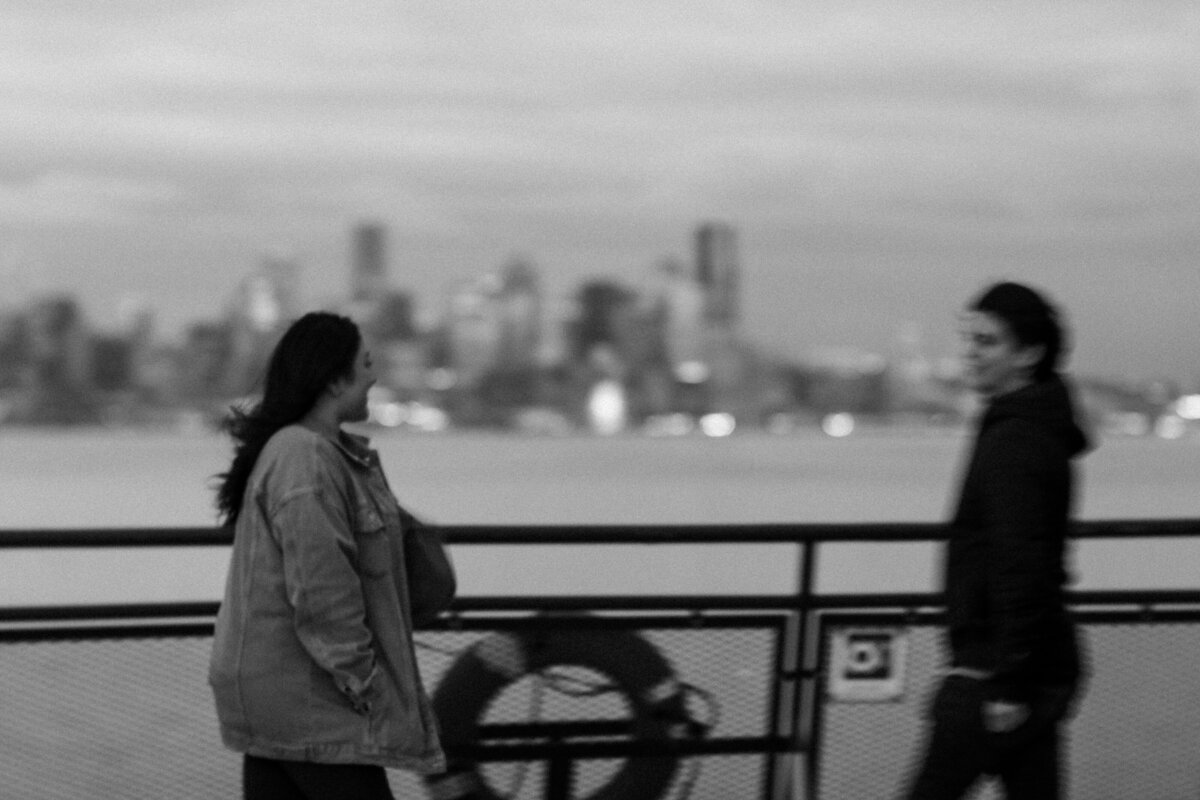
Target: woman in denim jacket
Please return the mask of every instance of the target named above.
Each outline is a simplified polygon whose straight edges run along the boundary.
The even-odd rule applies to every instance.
[[[237,444],[230,470],[220,476],[216,502],[226,524],[234,526],[234,543],[224,599],[218,615],[209,675],[224,743],[244,755],[243,782],[245,798],[392,798],[384,766],[428,773],[445,769],[435,721],[419,673],[413,645],[413,626],[443,610],[455,592],[454,574],[438,537],[401,509],[388,486],[377,455],[364,438],[341,430],[342,423],[366,420],[368,391],[374,382],[371,360],[356,325],[346,317],[312,312],[292,325],[276,347],[268,367],[262,401],[250,411],[234,410],[226,425]]]

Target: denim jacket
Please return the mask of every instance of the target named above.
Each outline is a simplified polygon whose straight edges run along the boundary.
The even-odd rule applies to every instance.
[[[414,616],[407,575],[405,538],[433,536],[400,508],[366,439],[344,433],[337,442],[295,424],[278,431],[264,447],[250,477],[237,522],[224,599],[218,614],[209,674],[224,744],[234,750],[268,758],[329,763],[375,764],[429,773],[445,769],[435,719],[420,677],[412,642]],[[441,596],[426,600],[425,616],[447,606],[455,590],[453,572],[438,540],[425,545],[443,558],[422,577],[423,591]]]

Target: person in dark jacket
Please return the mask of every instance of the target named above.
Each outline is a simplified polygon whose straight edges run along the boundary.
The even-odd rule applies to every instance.
[[[1077,634],[1064,604],[1065,550],[1074,491],[1073,460],[1088,449],[1088,439],[1076,420],[1070,389],[1058,371],[1065,336],[1056,309],[1037,292],[1017,283],[1000,283],[988,288],[970,305],[963,321],[964,368],[968,383],[986,400],[951,525],[944,575],[950,666],[936,693],[931,708],[932,726],[921,766],[910,788],[909,800],[959,799],[982,774],[998,775],[1009,800],[1056,800],[1061,794],[1060,727],[1072,711],[1083,675]]]

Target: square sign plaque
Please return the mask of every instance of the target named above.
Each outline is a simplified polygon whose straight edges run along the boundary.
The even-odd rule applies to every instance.
[[[844,701],[877,702],[897,701],[903,696],[908,642],[907,630],[897,627],[850,627],[835,630],[832,636],[832,648],[828,692],[832,699]]]

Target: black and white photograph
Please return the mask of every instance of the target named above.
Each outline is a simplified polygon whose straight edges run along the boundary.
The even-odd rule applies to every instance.
[[[1183,800],[1200,791],[1200,108],[1200,7],[1189,0],[968,0],[488,2],[477,0],[4,0],[0,17],[0,799],[33,800]]]

